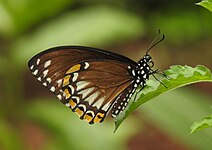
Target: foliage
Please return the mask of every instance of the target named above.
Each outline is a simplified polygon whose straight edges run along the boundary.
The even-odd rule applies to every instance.
[[[197,3],[196,4],[201,6],[207,9],[212,12],[212,0],[202,0],[201,2]]]
[[[143,128],[143,123],[131,116],[119,129],[117,133],[112,135],[110,121],[106,120],[103,124],[90,126],[83,122],[61,104],[54,99],[47,99],[41,95],[49,91],[42,92],[44,89],[35,82],[26,65],[29,58],[40,51],[53,46],[62,45],[87,45],[101,48],[121,46],[128,46],[137,42],[143,47],[142,43],[144,39],[149,41],[155,34],[156,30],[160,28],[166,36],[166,47],[170,46],[174,49],[181,44],[183,51],[185,46],[190,47],[187,42],[192,42],[195,46],[199,45],[199,39],[204,40],[211,37],[211,16],[204,10],[198,12],[184,3],[186,1],[172,3],[172,1],[165,0],[168,4],[158,0],[158,5],[153,5],[148,1],[140,1],[138,6],[138,1],[108,1],[104,0],[105,3],[94,0],[90,1],[84,0],[77,1],[73,0],[56,0],[52,1],[30,0],[2,0],[0,4],[0,80],[0,149],[6,150],[21,149],[26,149],[28,142],[27,137],[23,136],[23,128],[20,129],[20,124],[31,122],[42,131],[47,132],[47,138],[43,140],[45,147],[41,148],[46,150],[77,149],[123,149],[127,147],[130,139],[135,132]],[[211,139],[211,133],[200,132],[191,136],[186,135],[186,128],[197,118],[209,114],[207,101],[203,101],[196,92],[190,93],[185,89],[180,89],[163,95],[163,100],[159,100],[160,104],[163,108],[152,115],[153,111],[157,111],[158,106],[153,109],[146,110],[146,115],[149,115],[147,120],[159,119],[159,121],[153,125],[160,129],[168,127],[173,129],[166,134],[169,136],[175,132],[180,133],[173,138],[177,140],[183,139],[185,145],[198,145],[200,149],[207,149],[211,144],[204,139]],[[182,105],[189,108],[188,110],[184,108],[184,111],[174,110],[169,105],[179,105],[178,97],[183,100]],[[35,131],[28,134],[32,137],[31,142],[36,140]],[[194,110],[196,114],[188,115],[185,118],[186,111]],[[164,114],[169,114],[171,119],[166,119]],[[151,80],[148,84],[160,84]],[[130,51],[131,56],[135,58],[134,51]],[[200,62],[207,57],[201,55]],[[149,8],[145,7],[145,3],[151,4]],[[162,126],[160,124],[164,119],[166,124]],[[173,101],[169,101],[172,94],[174,95]],[[149,103],[143,106],[141,110],[142,112]],[[164,98],[170,103],[163,103]],[[182,119],[180,123],[173,122]],[[136,12],[135,5],[140,13]],[[190,101],[186,106],[186,100]],[[172,113],[166,109],[172,109]],[[42,99],[37,99],[37,97],[42,97]],[[132,49],[137,47],[131,46]],[[176,8],[176,4],[180,4]],[[180,134],[184,134],[183,138]],[[103,143],[106,147],[102,147]]]
[[[207,128],[211,128],[212,126],[212,114],[202,119],[201,121],[193,123],[193,125],[191,127],[191,133],[193,133],[197,131],[197,130],[201,130]]]
[[[177,65],[175,66],[171,66],[170,69],[166,70],[165,73],[170,79],[163,79],[162,82],[168,87],[166,88],[162,85],[156,80],[150,80],[147,82],[147,86],[137,95],[139,96],[138,100],[134,101],[125,112],[118,116],[116,121],[115,124],[115,130],[117,130],[117,129],[124,119],[133,111],[138,107],[144,103],[160,95],[177,88],[190,84],[200,82],[212,82],[212,75],[210,71],[210,70],[203,66],[198,66],[194,68],[193,68],[189,66],[181,66]]]
[[[212,139],[212,130],[208,129],[198,133],[194,134],[190,134],[190,125],[198,118],[202,118],[202,116],[205,116],[211,112],[211,108],[208,106],[211,106],[211,96],[203,93],[196,89],[196,90],[190,87],[196,87],[197,85],[182,87],[167,93],[160,96],[155,97],[154,100],[149,101],[140,107],[136,110],[136,114],[146,119],[149,124],[158,125],[156,126],[166,134],[164,135],[170,135],[174,140],[177,136],[179,142],[183,144],[187,145],[191,147],[190,149],[201,150],[211,150],[212,144],[210,139]],[[125,121],[128,121],[133,115],[132,114],[130,118],[129,116]],[[121,127],[126,124],[125,122],[119,127]],[[119,128],[118,131],[119,133]]]
[[[198,130],[204,129],[207,128],[211,128],[212,126],[212,114],[210,114],[210,115],[204,118],[200,121],[198,122],[194,122],[192,126],[191,127],[191,133],[193,133],[197,131]],[[202,6],[212,12],[212,0],[203,0],[200,2],[195,4]]]

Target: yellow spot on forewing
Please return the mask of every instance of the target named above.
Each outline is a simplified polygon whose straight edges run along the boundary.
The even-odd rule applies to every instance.
[[[71,76],[69,75],[68,75],[64,77],[63,82],[63,87],[69,84],[70,82],[69,81]]]
[[[80,64],[76,64],[78,65],[75,65],[69,69],[66,73],[67,74],[69,74],[80,70],[81,65]]]
[[[95,117],[94,119],[94,123],[100,123],[104,117],[106,115],[102,113],[98,113]],[[98,118],[98,116],[99,116],[99,117]]]
[[[82,116],[84,112],[78,108],[75,110],[75,112],[80,118]]]
[[[65,98],[68,99],[71,95],[68,90],[69,89],[65,89],[64,91],[65,95]]]

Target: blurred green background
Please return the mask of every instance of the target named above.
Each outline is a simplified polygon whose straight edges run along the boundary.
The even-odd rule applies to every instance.
[[[150,51],[155,63],[155,67],[165,71],[171,65],[189,65],[194,66],[201,64],[212,70],[212,13],[194,3],[199,1],[185,0],[172,1],[166,0],[100,0],[31,0],[0,0],[0,150],[110,150],[186,150],[212,150],[212,129],[206,129],[190,135],[190,127],[193,122],[199,120],[212,112],[212,85],[208,83],[195,84],[169,93],[154,99],[140,107],[125,120],[117,132],[113,135],[114,125],[113,119],[108,118],[104,123],[92,126],[82,121],[73,113],[59,102],[55,96],[41,85],[31,74],[27,66],[28,60],[37,53],[50,47],[62,45],[81,45],[101,48],[113,51],[124,55],[136,61],[142,57],[159,29],[165,34],[166,40]]]

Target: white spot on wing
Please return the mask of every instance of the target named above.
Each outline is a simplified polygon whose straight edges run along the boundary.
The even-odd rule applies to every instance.
[[[40,59],[37,59],[36,65],[37,63],[37,66],[40,62]]]
[[[74,73],[73,75],[75,76],[72,78],[73,83],[74,82],[76,81],[78,77],[78,73]]]
[[[44,67],[45,68],[46,68],[51,64],[51,60],[49,60],[45,62]]]
[[[49,70],[47,69],[48,70],[44,70],[43,73],[43,74],[44,79],[47,75]]]
[[[32,71],[34,67],[34,66],[33,64],[30,68]]]
[[[94,106],[96,106],[98,110],[100,108],[105,99],[105,95],[104,97],[102,97],[96,101],[93,105]]]
[[[89,83],[89,82],[84,81],[80,81],[76,83],[77,91],[78,91],[86,87]]]
[[[105,104],[102,108],[102,110],[107,111],[107,110],[110,106],[111,104],[109,102]]]
[[[47,83],[45,82],[42,84],[45,86],[47,86]]]
[[[75,99],[77,101],[77,105],[80,101],[79,97],[75,96],[72,96],[72,99]]]
[[[85,66],[84,69],[87,69],[89,67],[89,63],[87,62],[85,62]]]
[[[84,110],[85,111],[86,110],[86,106],[82,104],[79,104],[78,107],[82,107]]]
[[[62,100],[62,97],[59,93],[57,96],[59,100]]]
[[[85,99],[84,101],[87,101],[89,104],[90,106],[99,95],[99,92],[97,92],[99,91],[95,92]]]
[[[46,80],[50,83],[51,83],[51,78],[47,78]]]
[[[60,79],[56,81],[58,85],[58,88],[62,83],[62,79]]]
[[[89,110],[85,112],[87,113],[85,114],[91,113],[92,115],[93,118],[94,116],[95,115],[93,111]]]
[[[79,94],[82,94],[82,99],[83,99],[90,93],[94,90],[94,87],[93,87],[86,89],[79,92]]]
[[[40,81],[41,81],[41,77],[38,77],[37,80]]]
[[[70,107],[70,103],[66,103],[65,106]]]
[[[50,91],[54,92],[55,91],[55,87],[53,85],[50,89]]]
[[[74,91],[74,87],[71,85],[69,85],[69,86],[71,90],[71,95],[73,95],[75,90]]]
[[[35,75],[37,75],[38,71],[39,70],[36,70],[32,73]]]

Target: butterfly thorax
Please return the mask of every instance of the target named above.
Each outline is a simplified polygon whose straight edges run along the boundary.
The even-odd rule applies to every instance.
[[[135,87],[140,86],[144,86],[146,82],[147,79],[148,81],[150,74],[151,76],[151,69],[153,66],[154,65],[151,59],[151,55],[150,57],[148,54],[146,55],[140,60],[138,62],[136,67],[131,69],[131,71],[130,69],[132,75],[134,78],[134,85]]]

